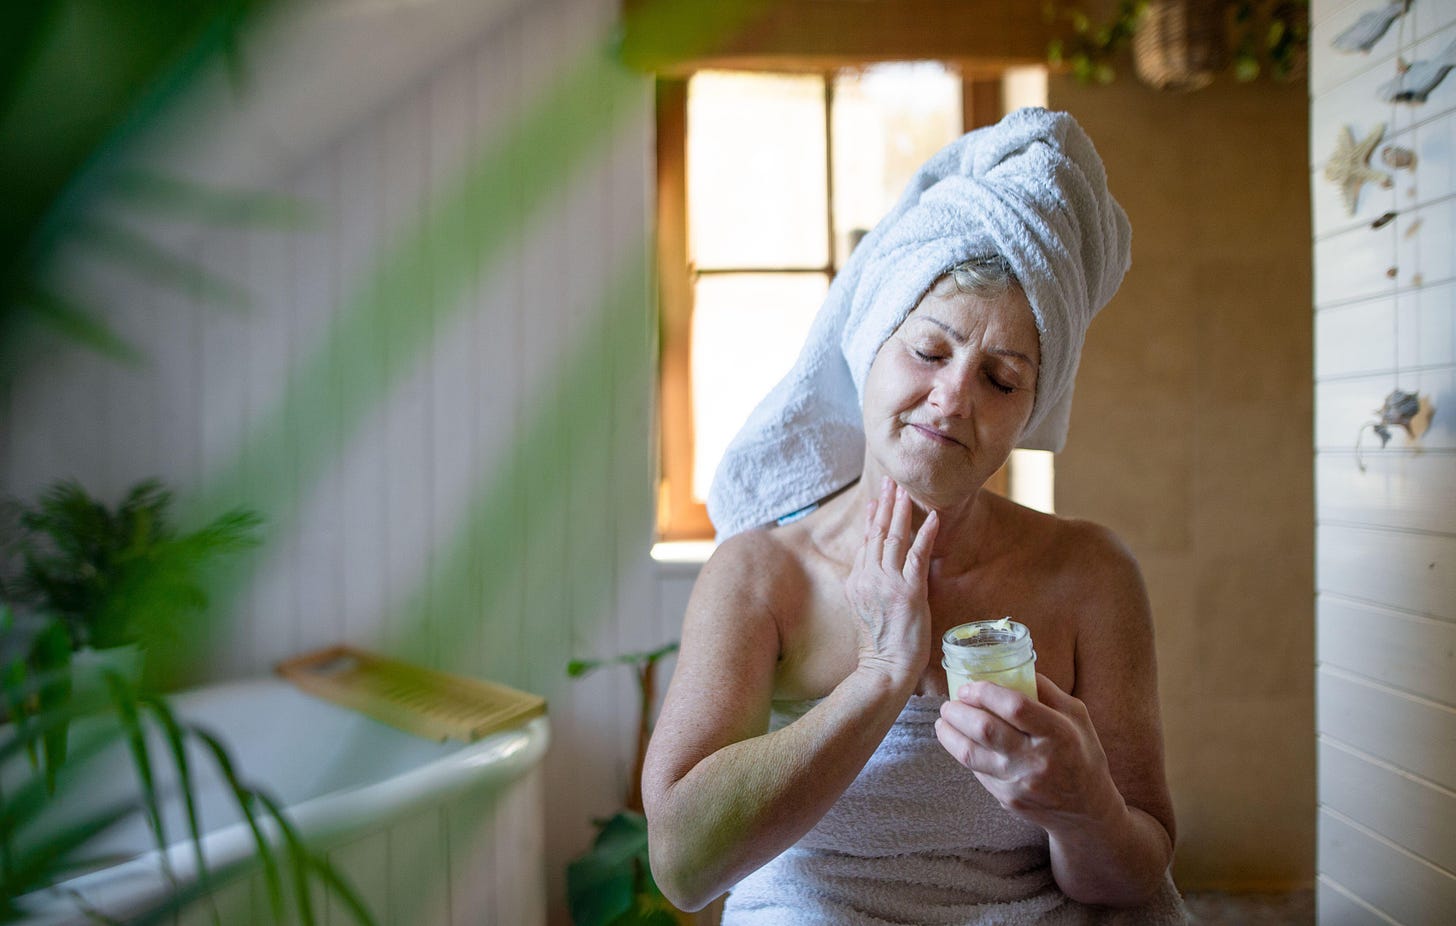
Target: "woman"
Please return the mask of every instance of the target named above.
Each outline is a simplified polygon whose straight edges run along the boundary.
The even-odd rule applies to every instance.
[[[731,890],[724,923],[1180,922],[1182,909],[1168,876],[1175,827],[1163,767],[1151,620],[1137,566],[1106,530],[1024,509],[981,488],[1017,445],[1060,446],[1082,337],[1091,316],[1112,296],[1128,265],[1128,230],[1090,143],[1067,115],[1025,109],[953,144],[930,161],[837,278],[795,369],[755,413],[728,452],[709,503],[725,540],[701,573],[686,616],[679,660],[649,752],[644,783],[654,874],[667,897],[692,910]],[[1037,699],[982,681],[948,692],[938,642],[952,625],[1010,614],[1029,628],[1037,651]],[[796,515],[779,526],[749,529],[774,511]]]

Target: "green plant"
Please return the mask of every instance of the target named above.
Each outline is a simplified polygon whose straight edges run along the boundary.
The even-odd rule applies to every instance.
[[[656,699],[656,671],[659,661],[679,648],[674,641],[652,651],[632,653],[605,660],[573,660],[568,666],[568,675],[577,679],[605,666],[622,665],[632,666],[638,687],[639,702],[637,750],[624,808],[610,817],[593,821],[599,831],[590,850],[570,863],[567,870],[568,899],[573,921],[578,926],[678,926],[683,915],[663,896],[650,872],[647,825],[643,812],[640,778],[651,733],[651,711]]]
[[[0,794],[0,879],[5,890],[0,902],[0,923],[18,920],[26,911],[16,902],[25,894],[61,883],[92,864],[83,856],[87,842],[130,815],[142,814],[158,850],[162,873],[171,886],[170,895],[129,919],[129,923],[148,924],[167,920],[180,910],[209,896],[218,886],[251,871],[252,858],[221,871],[210,870],[203,854],[193,771],[186,748],[188,740],[198,743],[214,764],[253,835],[274,920],[282,920],[289,891],[283,885],[288,875],[301,923],[315,923],[311,882],[314,878],[335,895],[358,923],[372,924],[373,918],[352,887],[322,856],[310,850],[273,797],[240,777],[226,747],[211,733],[178,717],[162,697],[142,692],[113,669],[95,669],[102,676],[104,696],[92,701],[65,699],[38,711],[17,713],[15,724],[0,729],[0,766],[13,761],[22,750],[34,753],[36,745],[83,717],[94,721],[75,747],[70,764],[61,771],[61,787],[34,772]],[[58,832],[40,832],[46,812],[76,787],[88,762],[101,756],[108,745],[119,740],[126,745],[138,783],[138,795]],[[148,744],[148,724],[159,733],[175,772],[197,873],[187,884],[175,874],[166,851],[172,841],[164,823],[157,762]],[[40,672],[6,694],[23,701],[51,681]],[[77,896],[78,908],[94,920],[107,921]],[[277,840],[264,833],[265,820],[277,829]],[[219,910],[213,905],[210,919],[220,924]],[[274,841],[281,843],[281,862]]]
[[[1112,15],[1104,21],[1095,22],[1090,14],[1079,7],[1065,7],[1049,2],[1043,4],[1043,17],[1049,24],[1064,19],[1072,32],[1069,36],[1052,38],[1048,46],[1048,62],[1054,66],[1068,66],[1075,79],[1082,83],[1110,83],[1117,77],[1113,61],[1129,44],[1146,13],[1148,0],[1119,0]]]
[[[74,651],[87,646],[100,649],[138,642],[145,635],[169,635],[207,608],[208,598],[201,580],[201,572],[215,557],[256,545],[259,515],[240,509],[225,513],[198,530],[180,535],[170,519],[172,494],[155,478],[136,484],[113,510],[88,494],[78,481],[67,479],[47,487],[33,505],[16,505],[14,533],[7,545],[20,562],[18,574],[4,579],[0,591],[12,605],[27,608],[61,623]]]
[[[1237,81],[1250,82],[1265,74],[1276,80],[1289,80],[1299,75],[1308,47],[1308,0],[1221,0],[1218,13],[1225,22],[1230,71]],[[1048,44],[1047,61],[1055,67],[1067,67],[1074,78],[1083,84],[1108,84],[1117,78],[1117,63],[1147,19],[1152,0],[1118,0],[1105,19],[1094,19],[1094,14],[1082,6],[1065,6],[1051,1],[1043,4],[1043,17],[1049,24],[1064,23],[1070,32],[1053,38]]]
[[[215,557],[253,545],[260,518],[242,509],[225,514],[199,530],[179,535],[169,518],[172,495],[155,479],[136,484],[114,510],[92,497],[75,480],[62,480],[45,489],[34,504],[8,503],[4,541],[5,569],[0,571],[0,675],[4,712],[21,724],[29,714],[54,715],[73,698],[73,655],[84,648],[105,649],[159,641],[179,634],[185,622],[201,615],[208,603],[200,574]],[[55,788],[57,771],[67,758],[68,725],[59,721],[30,750],[33,764],[40,763],[48,788]]]

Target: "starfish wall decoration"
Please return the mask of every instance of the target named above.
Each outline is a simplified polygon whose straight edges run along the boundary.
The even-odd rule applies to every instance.
[[[1326,166],[1324,177],[1339,186],[1348,215],[1355,215],[1359,194],[1365,183],[1378,183],[1385,188],[1392,186],[1391,175],[1369,167],[1369,161],[1372,153],[1383,137],[1386,126],[1382,123],[1363,139],[1356,143],[1353,131],[1349,126],[1343,127],[1334,152]]]

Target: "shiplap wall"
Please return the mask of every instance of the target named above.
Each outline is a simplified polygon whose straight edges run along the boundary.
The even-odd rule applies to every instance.
[[[66,475],[111,500],[143,476],[160,475],[185,496],[237,468],[222,501],[263,507],[270,530],[246,586],[224,615],[224,632],[201,679],[267,673],[278,659],[342,640],[546,694],[553,730],[545,777],[550,920],[564,922],[563,867],[591,841],[591,820],[617,810],[624,796],[635,730],[635,687],[624,669],[568,680],[567,660],[655,647],[676,630],[676,605],[659,606],[654,565],[651,416],[656,326],[649,258],[653,120],[651,79],[625,73],[574,92],[608,126],[545,194],[531,198],[527,149],[504,161],[508,178],[481,214],[451,215],[450,191],[464,171],[495,154],[592,55],[606,53],[618,5],[610,0],[546,0],[508,5],[476,41],[269,185],[317,211],[318,224],[297,230],[209,228],[188,239],[186,256],[248,290],[249,305],[231,308],[177,286],[158,285],[79,250],[62,267],[67,289],[100,306],[119,334],[144,348],[145,362],[130,367],[65,346],[34,357],[5,400],[2,489],[23,497]],[[375,273],[421,224],[430,228],[406,284],[385,294],[386,309],[352,341],[338,335]],[[479,249],[478,270],[457,295],[448,291],[449,263],[458,248]],[[592,323],[615,294],[626,307],[623,336],[597,339]],[[329,389],[302,390],[307,368],[330,369]],[[383,381],[385,388],[356,421],[349,405]],[[493,520],[469,520],[482,496],[501,502]],[[505,243],[493,253],[482,242],[504,227]],[[579,391],[553,404],[554,389],[569,381]],[[307,450],[319,437],[326,450],[316,468]],[[595,371],[586,384],[569,379],[583,368]],[[422,348],[409,346],[422,324]]]
[[[1342,54],[1330,42],[1361,15],[1385,5],[1374,0],[1314,3],[1310,84],[1315,278],[1319,792],[1318,907],[1321,924],[1447,923],[1456,910],[1456,79],[1448,77],[1423,105],[1380,103],[1376,88],[1395,77],[1397,62],[1429,59],[1456,43],[1456,1],[1417,0],[1369,54]],[[1322,173],[1340,131],[1347,125],[1358,140],[1383,125],[1387,128],[1372,164],[1394,176],[1391,188],[1366,185],[1352,217]],[[1429,395],[1438,408],[1432,429],[1415,443],[1399,431],[1387,448],[1365,432],[1362,473],[1354,451],[1357,431],[1396,387]],[[1393,170],[1381,163],[1380,152],[1387,144],[1408,148],[1418,159],[1413,169]],[[1371,223],[1389,211],[1396,217],[1378,229]]]

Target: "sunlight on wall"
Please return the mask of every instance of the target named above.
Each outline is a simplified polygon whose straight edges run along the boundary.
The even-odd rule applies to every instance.
[[[1054,455],[1049,451],[1026,450],[1019,449],[1012,451],[1009,468],[1009,494],[1012,501],[1049,514],[1054,512]]]

